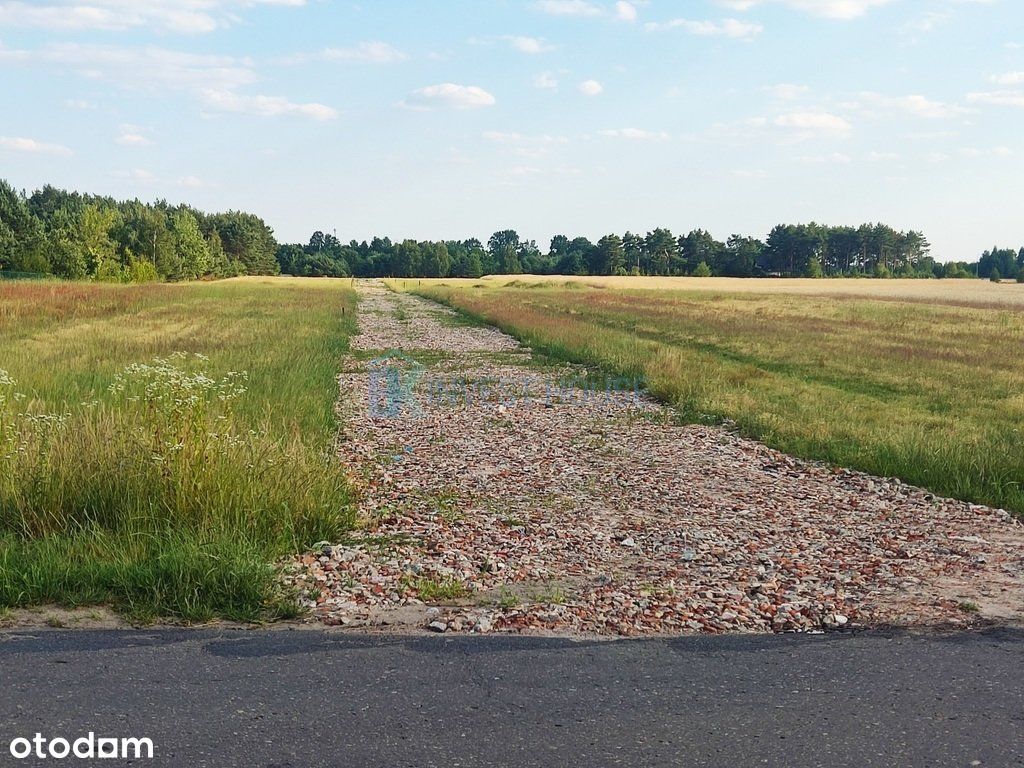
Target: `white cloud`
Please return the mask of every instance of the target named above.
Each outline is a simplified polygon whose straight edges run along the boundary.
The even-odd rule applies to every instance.
[[[578,87],[579,91],[585,95],[591,97],[599,95],[603,92],[604,89],[601,83],[595,80],[591,79],[580,83]]]
[[[35,51],[0,48],[0,61],[31,65],[44,64],[67,69],[72,73],[91,79],[107,80],[125,88],[156,91],[170,90],[221,89],[232,89],[253,83],[257,78],[253,62],[248,59],[229,56],[186,53],[155,47],[133,48],[113,46],[61,43],[47,45]]]
[[[626,22],[632,22],[636,21],[638,14],[637,8],[631,2],[627,2],[620,0],[615,5],[615,15],[618,20]]]
[[[534,160],[541,158],[551,153],[556,147],[569,143],[566,137],[546,134],[536,135],[526,135],[515,132],[487,131],[482,135],[486,140],[506,148],[513,154],[519,157]]]
[[[763,90],[768,93],[774,98],[788,101],[795,100],[808,93],[810,90],[808,86],[787,83],[783,83],[765,87]]]
[[[900,97],[890,97],[872,92],[865,92],[860,94],[863,104],[871,108],[880,109],[887,111],[897,111],[918,117],[935,119],[948,118],[963,114],[970,111],[959,105],[932,100],[918,94],[914,94]]]
[[[302,116],[316,120],[327,120],[336,118],[339,114],[335,109],[318,103],[294,103],[282,97],[259,95],[242,95],[227,90],[207,89],[201,95],[203,106],[210,110],[233,113],[247,114],[268,117],[286,115]]]
[[[554,47],[542,39],[523,36],[505,36],[504,39],[508,41],[512,47],[521,52],[529,54],[538,54],[554,50]]]
[[[828,153],[830,154],[802,156],[797,159],[801,162],[811,164],[831,164],[846,165],[852,163],[852,158],[846,154],[840,153]]]
[[[205,188],[211,186],[208,182],[194,175],[186,175],[178,177],[161,177],[143,168],[135,168],[126,172],[116,172],[111,175],[118,178],[127,179],[142,185],[150,185],[191,189]]]
[[[295,103],[283,97],[240,94],[237,89],[257,82],[255,63],[249,59],[229,56],[187,53],[154,47],[135,48],[67,43],[47,45],[35,51],[0,48],[0,61],[29,65],[44,64],[91,79],[109,81],[124,89],[158,92],[183,91],[198,98],[207,110],[270,116],[290,114],[322,120],[338,117],[335,110],[320,103]]]
[[[63,145],[41,142],[33,139],[21,137],[10,137],[0,136],[0,150],[4,150],[16,152],[57,156],[69,156],[73,154],[71,150]]]
[[[132,170],[126,175],[130,178],[136,181],[145,182],[151,182],[156,180],[155,175],[144,169],[140,169],[137,168]],[[115,174],[119,176],[123,174]]]
[[[419,89],[414,92],[402,105],[413,108],[420,108],[445,107],[457,109],[469,109],[493,106],[496,102],[495,97],[485,90],[477,86],[469,86],[451,83],[444,83]]]
[[[550,73],[544,72],[534,77],[533,82],[534,87],[541,89],[554,90],[558,88],[559,81]]]
[[[196,176],[190,175],[176,178],[175,185],[192,189],[206,187],[210,185],[207,182]]]
[[[521,134],[517,132],[486,131],[482,134],[484,138],[495,143],[519,145],[524,144],[541,144],[545,145],[556,144],[564,144],[568,143],[568,139],[563,136],[555,136],[546,134],[533,136]]]
[[[700,21],[679,18],[661,22],[650,22],[645,25],[645,29],[649,31],[662,31],[674,29],[681,29],[691,34],[702,36],[722,36],[734,39],[745,40],[751,40],[763,31],[763,25],[756,23],[742,21],[730,18],[717,21],[704,20]]]
[[[766,3],[780,4],[795,10],[803,11],[821,17],[844,20],[854,19],[864,15],[872,8],[889,4],[896,0],[718,0],[718,4],[729,9],[740,11],[745,11]]]
[[[236,22],[238,10],[259,5],[300,6],[305,4],[304,0],[144,0],[41,0],[33,3],[20,0],[0,0],[0,27],[27,27],[44,29],[50,31],[81,31],[85,30],[120,31],[143,27],[153,28],[165,32],[185,34],[199,34],[208,33]]]
[[[116,143],[123,146],[131,146],[138,147],[151,145],[152,141],[145,135],[145,131],[137,126],[129,124],[122,124],[119,128],[119,134],[115,140]]]
[[[531,166],[517,166],[510,169],[509,173],[514,176],[534,176],[543,173],[543,170],[537,167]]]
[[[601,16],[603,12],[601,8],[586,0],[538,0],[536,6],[543,12],[551,15],[591,17]]]
[[[949,22],[953,17],[953,13],[947,9],[942,11],[929,11],[919,18],[911,20],[904,24],[900,31],[905,34],[912,36],[916,34],[928,33]]]
[[[619,0],[613,3],[599,3],[588,0],[536,0],[534,6],[544,13],[555,16],[590,18],[608,18],[628,23],[636,22],[638,16],[637,6],[646,4],[648,0]]]
[[[777,116],[772,121],[772,125],[791,131],[797,139],[823,138],[839,138],[847,136],[852,130],[851,124],[843,118],[826,112],[795,112]]]
[[[970,103],[982,104],[1000,106],[1009,106],[1024,107],[1024,91],[1004,91],[970,93],[967,98]]]
[[[379,64],[386,64],[404,61],[408,59],[408,55],[387,43],[376,41],[365,41],[350,47],[329,47],[313,53],[301,53],[279,59],[277,63],[286,64],[300,64],[312,61],[341,62],[359,62]]]
[[[509,175],[523,180],[543,176],[579,176],[582,172],[582,168],[561,164],[551,167],[543,167],[522,165],[513,167],[508,170]]]
[[[623,128],[621,129],[603,130],[598,133],[603,136],[614,138],[620,138],[641,141],[663,141],[669,139],[670,135],[666,132],[657,132],[634,128]]]
[[[1024,85],[1024,72],[1012,72],[994,76],[990,79],[995,83],[1004,86],[1011,86]]]

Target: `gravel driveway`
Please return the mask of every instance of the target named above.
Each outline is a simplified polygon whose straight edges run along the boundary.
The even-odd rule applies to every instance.
[[[450,310],[412,295],[391,293],[377,281],[360,281],[359,328],[340,382],[344,429],[339,456],[354,472],[364,527],[351,541],[321,546],[286,567],[286,582],[298,585],[316,620],[327,624],[473,632],[493,631],[601,635],[806,631],[869,625],[961,625],[987,619],[1014,623],[1024,618],[1024,529],[1004,511],[940,498],[902,483],[795,459],[718,427],[682,425],[629,381],[608,380],[575,366],[540,366],[516,340],[494,329],[471,326]]]

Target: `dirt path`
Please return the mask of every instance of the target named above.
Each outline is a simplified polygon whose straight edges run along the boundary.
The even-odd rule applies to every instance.
[[[515,340],[493,329],[469,326],[450,310],[417,297],[387,292],[379,282],[362,282],[358,335],[340,383],[345,429],[340,458],[356,471],[365,529],[352,541],[304,556],[287,578],[301,587],[317,620],[330,624],[427,626],[436,631],[535,631],[622,635],[693,632],[814,630],[859,625],[968,623],[984,616],[1013,621],[1024,619],[1024,531],[1006,512],[942,499],[900,483],[796,460],[719,428],[674,425],[669,412],[632,389],[629,382],[590,381],[588,389],[575,387],[588,373],[580,368],[539,366]]]

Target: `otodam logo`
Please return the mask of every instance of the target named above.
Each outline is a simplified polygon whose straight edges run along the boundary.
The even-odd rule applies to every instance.
[[[21,737],[13,739],[10,744],[10,753],[15,759],[22,760],[30,758],[44,758],[62,759],[66,758],[89,759],[154,759],[154,746],[151,739],[130,737],[124,738],[98,737],[93,731],[88,734],[73,740],[59,737],[49,739],[38,732],[32,739]]]

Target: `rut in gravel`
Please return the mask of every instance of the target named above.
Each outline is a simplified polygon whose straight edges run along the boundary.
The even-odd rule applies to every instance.
[[[1024,530],[1004,511],[943,499],[901,483],[794,459],[722,428],[674,424],[674,414],[626,381],[606,380],[580,367],[541,365],[516,340],[491,328],[473,326],[449,309],[408,294],[392,293],[377,281],[361,281],[358,329],[340,384],[344,433],[340,453],[360,490],[363,527],[353,540],[308,553],[288,569],[287,581],[298,586],[317,620],[339,625],[427,627],[435,631],[518,631],[621,635],[699,632],[815,630],[878,624],[925,625],[967,623],[985,615],[1015,621],[1024,616]]]

